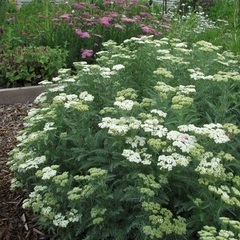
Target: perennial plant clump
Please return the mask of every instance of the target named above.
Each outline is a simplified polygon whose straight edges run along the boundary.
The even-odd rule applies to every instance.
[[[97,52],[97,64],[89,65],[85,62],[75,62],[76,74],[71,76],[71,69],[62,69],[53,80],[58,86],[48,87],[49,81],[42,82],[48,89],[34,101],[40,106],[31,110],[25,120],[25,129],[19,133],[17,147],[11,152],[8,164],[14,175],[12,189],[19,188],[27,192],[28,196],[23,203],[23,208],[29,208],[35,212],[42,227],[50,230],[61,239],[170,239],[219,239],[239,239],[240,235],[239,225],[240,189],[239,148],[237,144],[240,132],[236,117],[239,113],[239,66],[238,57],[229,52],[223,52],[220,47],[203,41],[197,42],[190,48],[178,39],[163,38],[155,41],[152,36],[128,39],[119,45],[113,41],[104,42],[104,51]]]

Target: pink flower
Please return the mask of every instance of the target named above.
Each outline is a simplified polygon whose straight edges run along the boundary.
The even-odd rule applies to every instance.
[[[142,21],[140,20],[142,19],[141,16],[137,15],[133,17],[133,20],[136,22]]]
[[[135,20],[127,17],[125,16],[124,15],[121,19],[122,22],[129,22],[130,23],[135,22]]]
[[[80,3],[76,3],[72,5],[73,8],[78,9],[85,9],[86,5],[87,4],[82,2]]]
[[[141,12],[138,14],[144,17],[148,17],[147,18],[152,16],[150,13],[146,12]]]
[[[112,5],[114,3],[112,1],[108,0],[104,0],[104,5]]]
[[[90,4],[89,7],[92,9],[98,9],[99,7],[98,6],[94,4]]]
[[[172,30],[172,27],[168,25],[164,24],[162,24],[161,27],[171,30]]]
[[[122,25],[118,24],[114,24],[114,27],[119,29],[123,30],[124,28]]]
[[[112,18],[116,18],[119,14],[116,12],[109,12],[107,15],[108,17],[112,19]]]
[[[144,33],[155,35],[158,36],[156,35],[160,35],[160,33],[154,29],[147,26],[143,24],[141,25],[141,29],[142,29]]]
[[[65,20],[68,21],[70,20],[70,16],[72,15],[69,14],[64,14],[59,17]]]
[[[93,50],[85,49],[83,50],[82,51],[81,57],[84,58],[82,59],[89,57],[91,57],[93,54]]]
[[[144,5],[139,5],[139,7],[146,9],[148,9],[148,6]]]
[[[75,32],[80,38],[90,38],[90,34],[88,32],[84,32],[80,29],[77,29],[76,27]]]
[[[99,22],[104,25],[108,27],[109,27],[112,25],[110,24],[111,18],[107,17],[103,17],[99,19]]]

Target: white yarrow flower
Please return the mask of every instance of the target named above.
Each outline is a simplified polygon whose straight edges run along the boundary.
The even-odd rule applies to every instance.
[[[114,70],[118,71],[125,68],[125,66],[121,64],[116,64],[118,65],[114,65],[112,68],[112,70]]]
[[[79,96],[80,99],[86,101],[93,101],[94,100],[94,96],[90,94],[86,91],[82,92],[81,92]]]
[[[114,105],[117,106],[122,109],[125,110],[129,111],[132,110],[133,106],[134,106],[134,102],[131,100],[125,100],[123,101],[116,101],[115,100]]]

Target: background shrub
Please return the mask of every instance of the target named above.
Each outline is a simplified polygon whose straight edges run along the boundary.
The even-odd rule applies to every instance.
[[[37,85],[41,81],[46,79],[50,80],[52,77],[56,76],[59,69],[65,66],[65,61],[67,54],[64,50],[58,49],[52,49],[49,47],[36,47],[31,46],[27,47],[19,47],[12,49],[2,49],[0,53],[0,62],[1,60],[0,69],[0,87],[15,87],[29,85]]]

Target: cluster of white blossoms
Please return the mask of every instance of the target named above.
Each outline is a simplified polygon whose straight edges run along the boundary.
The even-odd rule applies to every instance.
[[[177,95],[183,95],[181,94],[185,95],[188,95],[192,93],[196,93],[196,90],[194,85],[179,85],[177,88]]]
[[[112,135],[118,135],[122,136],[126,134],[129,130],[134,129],[139,129],[141,123],[142,122],[133,117],[121,117],[120,119],[108,117],[104,117],[103,119],[102,117],[102,122],[97,125],[101,128],[109,128],[108,133]]]
[[[172,141],[172,146],[177,147],[183,152],[188,153],[189,153],[191,149],[195,147],[195,145],[197,142],[197,140],[195,136],[192,136],[188,134],[183,133],[173,130],[168,132],[166,137],[167,139]]]
[[[153,72],[154,74],[163,76],[167,78],[174,78],[174,77],[171,72],[172,71],[170,71],[165,68],[160,67],[158,68]]]
[[[222,81],[227,82],[230,80],[236,81],[240,81],[240,73],[236,71],[229,72],[219,71],[219,72],[213,75],[213,80],[218,82]]]
[[[213,78],[213,76],[212,75],[204,76],[206,75],[202,72],[201,71],[199,68],[194,68],[196,69],[188,69],[188,72],[192,73],[190,74],[190,78],[194,79],[195,80],[212,80]]]
[[[55,176],[56,176],[57,172],[56,168],[57,170],[59,167],[59,165],[54,165],[46,167],[45,166],[42,170],[38,170],[42,172],[40,174],[42,175],[41,179],[44,180],[50,179]],[[35,174],[38,175],[38,172]]]
[[[157,82],[156,86],[154,88],[159,94],[161,97],[166,98],[167,98],[168,94],[170,93],[174,93],[176,92],[176,88],[173,87],[163,82]]]
[[[82,91],[79,95],[79,98],[84,101],[90,102],[94,100],[94,96],[90,94],[86,91],[83,92]]]
[[[211,139],[213,139],[215,143],[225,143],[229,141],[230,141],[230,139],[227,132],[224,130],[224,126],[221,124],[217,123],[217,124],[212,123],[210,124],[204,124],[203,127],[196,127],[196,126],[192,124],[186,125],[182,125],[178,126],[178,129],[183,132],[192,132],[199,135],[203,135],[207,136]]]
[[[49,131],[57,129],[56,127],[53,127],[55,123],[53,122],[47,122],[44,127],[43,130],[44,131]]]
[[[126,99],[126,101],[124,97],[121,98],[119,97],[118,96],[117,101],[114,102],[114,105],[119,107],[120,109],[124,110],[131,111],[134,105],[134,101]]]
[[[39,167],[39,165],[44,164],[42,163],[46,162],[46,156],[42,155],[43,156],[32,158],[30,158],[24,161],[24,163],[19,164],[18,167],[18,172],[23,173],[31,169],[38,169]]]
[[[165,169],[169,171],[172,171],[174,166],[175,168],[177,165],[187,167],[189,163],[191,160],[191,158],[189,157],[184,156],[178,153],[173,153],[170,155],[161,155],[158,157],[158,161],[157,165],[160,166],[160,169]]]
[[[53,224],[56,226],[64,228],[68,226],[67,225],[69,224],[69,221],[66,216],[61,214],[62,213],[57,213],[59,214],[56,214],[53,220]]]
[[[201,175],[205,175],[212,176],[216,178],[220,178],[224,176],[225,176],[225,169],[222,163],[221,164],[221,159],[216,157],[213,157],[209,159],[207,159],[204,157],[202,157],[199,164],[195,170],[201,174]]]
[[[209,42],[202,40],[200,41],[199,41],[193,44],[193,47],[201,51],[206,52],[210,52],[219,51],[221,48],[221,46],[216,46]]]
[[[221,197],[222,201],[229,205],[231,205],[235,206],[240,207],[240,194],[239,190],[234,187],[230,187],[226,185],[222,185],[219,187],[213,185],[209,185],[208,188],[210,191]]]
[[[72,108],[81,111],[87,111],[89,108],[87,104],[85,103],[90,102],[91,102],[94,100],[94,96],[90,94],[86,91],[82,92],[79,95],[75,94],[71,94],[61,93],[54,97],[52,102],[53,106],[59,106],[63,105],[65,108],[70,109]]]
[[[147,133],[149,133],[153,136],[156,136],[160,138],[167,135],[168,131],[168,129],[162,125],[160,123],[159,125],[159,120],[155,118],[151,118],[153,119],[147,119],[141,124],[141,128]]]
[[[137,135],[133,137],[127,137],[126,139],[126,143],[131,145],[132,148],[137,148],[138,146],[142,146],[141,147],[145,145],[146,141],[146,139],[147,138],[143,137]]]
[[[166,55],[159,56],[156,58],[157,60],[166,62],[169,61],[169,64],[174,64],[180,66],[188,66],[190,63],[188,61],[184,61],[184,58],[182,57],[175,56],[171,54],[164,54]]]
[[[155,114],[162,118],[166,118],[167,114],[168,113],[166,113],[161,110],[157,109],[153,109],[149,112]]]
[[[124,149],[122,153],[122,157],[123,155],[129,162],[142,163],[144,165],[150,165],[152,161],[151,162],[152,156],[153,155],[146,153],[147,148],[142,148],[141,150],[137,149],[134,151],[130,149]]]

